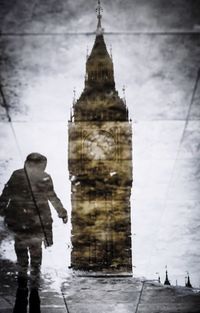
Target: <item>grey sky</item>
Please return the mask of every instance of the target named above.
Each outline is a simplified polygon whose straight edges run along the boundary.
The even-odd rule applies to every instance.
[[[36,32],[57,31],[91,31],[94,26],[93,12],[96,5],[96,1],[89,0],[85,1],[81,0],[71,1],[56,0],[42,1],[34,1],[18,0],[16,1],[1,1],[0,7],[1,17],[1,28],[3,32],[30,31]],[[113,1],[108,1],[101,2],[104,8],[104,25],[108,31],[113,31],[158,30],[187,29],[191,30],[200,23],[200,6],[198,0],[172,0],[168,1],[162,0],[153,0],[149,1],[145,0],[135,1],[125,0],[121,1],[117,0]]]

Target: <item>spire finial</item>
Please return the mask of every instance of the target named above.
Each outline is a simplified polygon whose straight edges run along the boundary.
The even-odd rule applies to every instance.
[[[112,53],[112,45],[110,45],[110,54],[111,60],[113,58]]]
[[[102,9],[100,0],[98,0],[98,4],[96,9],[98,21],[96,34],[97,32],[97,34],[101,34],[103,33],[103,29],[101,25],[101,21],[102,17],[101,13],[103,12],[103,7]]]
[[[156,273],[158,276],[158,283],[161,283],[161,281],[159,272],[156,272]]]
[[[126,103],[126,89],[124,84],[122,90],[123,94],[123,98],[125,105]]]
[[[89,55],[89,49],[87,45],[86,56],[86,61],[88,59]]]
[[[102,17],[101,12],[103,12],[103,9],[102,9],[100,0],[98,0],[98,4],[96,9],[98,20],[101,20]]]
[[[75,105],[76,101],[76,87],[74,87],[73,92],[73,96],[74,94],[73,99],[73,107]]]
[[[126,89],[124,84],[122,89],[123,93],[124,98],[125,97],[125,93]]]
[[[74,119],[74,109],[76,102],[76,89],[74,86],[73,93],[73,97],[72,108],[70,108],[70,121],[73,121]]]

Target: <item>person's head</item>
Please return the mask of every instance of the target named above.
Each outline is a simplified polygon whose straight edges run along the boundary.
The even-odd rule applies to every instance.
[[[38,153],[32,153],[28,155],[25,162],[25,167],[29,169],[43,171],[45,170],[47,163],[47,158],[44,156]]]

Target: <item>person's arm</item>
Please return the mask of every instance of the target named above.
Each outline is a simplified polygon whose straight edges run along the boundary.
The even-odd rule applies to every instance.
[[[10,187],[11,177],[10,179],[5,185],[1,195],[0,196],[0,216],[4,216],[5,214],[5,210],[9,203],[10,197]]]
[[[53,183],[51,178],[48,174],[48,199],[56,210],[58,214],[59,217],[62,218],[64,223],[67,223],[68,219],[67,211],[64,208],[60,200],[57,196],[54,190]]]

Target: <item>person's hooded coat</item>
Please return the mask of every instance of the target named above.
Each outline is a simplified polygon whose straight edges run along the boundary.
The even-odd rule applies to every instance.
[[[49,174],[43,171],[45,170],[47,161],[45,157],[37,153],[32,153],[27,157],[24,168],[14,171],[11,177],[5,186],[0,197],[0,214],[4,216],[7,227],[16,234],[20,234],[24,233],[28,234],[32,234],[36,236],[42,236],[49,247],[52,243],[52,219],[49,204],[49,200],[57,212],[59,217],[63,218],[67,218],[67,213],[58,197],[55,193],[52,180]]]

